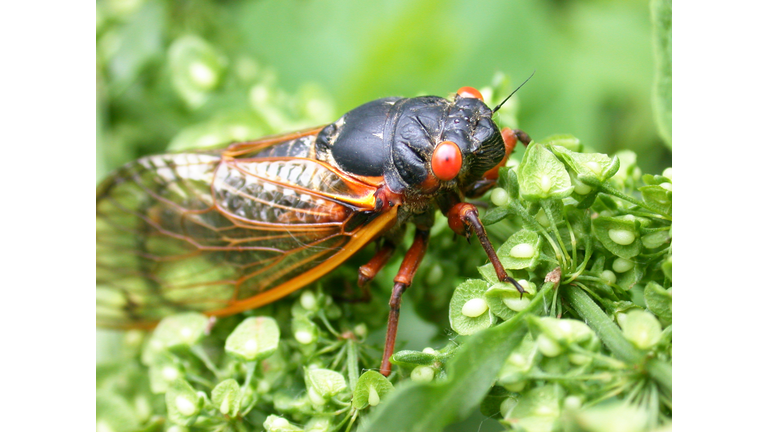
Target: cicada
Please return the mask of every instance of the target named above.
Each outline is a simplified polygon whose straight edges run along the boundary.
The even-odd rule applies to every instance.
[[[359,269],[359,285],[364,285],[380,271],[403,238],[407,224],[415,224],[415,237],[395,277],[381,372],[390,374],[401,299],[425,254],[431,227],[438,210],[447,216],[450,228],[460,236],[477,236],[500,280],[513,283],[522,295],[524,289],[505,272],[489,240],[474,205],[463,200],[479,196],[495,185],[498,172],[518,141],[530,142],[524,132],[498,128],[492,117],[502,104],[490,110],[477,90],[465,86],[450,99],[433,96],[378,99],[355,108],[327,126],[251,141],[234,143],[221,150],[171,153],[144,157],[117,169],[97,187],[97,325],[122,328],[150,328],[166,315],[182,311],[198,311],[213,316],[225,316],[268,304],[313,282],[340,265],[367,244],[376,241],[380,246],[370,261]]]

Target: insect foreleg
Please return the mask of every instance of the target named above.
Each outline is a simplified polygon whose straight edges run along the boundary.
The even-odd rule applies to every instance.
[[[449,225],[453,231],[460,235],[469,238],[472,232],[477,236],[491,263],[500,281],[512,283],[522,296],[526,292],[521,285],[507,274],[487,236],[486,232],[479,218],[477,207],[472,204],[464,202],[460,202],[451,207],[447,214]]]

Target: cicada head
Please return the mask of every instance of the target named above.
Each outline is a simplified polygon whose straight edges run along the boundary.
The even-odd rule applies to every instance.
[[[401,183],[406,187],[415,188],[423,192],[435,192],[448,189],[461,191],[467,193],[478,189],[478,181],[485,185],[494,182],[498,168],[504,164],[515,144],[500,130],[493,120],[494,111],[485,104],[481,94],[473,88],[461,88],[452,101],[431,96],[403,100],[400,115],[395,124],[392,156],[395,168],[388,179],[390,185]]]

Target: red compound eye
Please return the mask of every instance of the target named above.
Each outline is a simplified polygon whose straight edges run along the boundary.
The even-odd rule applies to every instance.
[[[433,154],[431,163],[433,172],[438,179],[445,181],[449,181],[455,178],[461,169],[462,165],[462,154],[457,144],[451,141],[443,141],[437,145]]]
[[[475,98],[484,101],[482,94],[476,89],[472,87],[462,87],[457,91],[457,95],[461,97],[468,98]]]

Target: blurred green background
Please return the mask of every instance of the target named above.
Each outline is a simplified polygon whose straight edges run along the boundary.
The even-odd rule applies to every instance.
[[[353,107],[381,96],[431,94],[447,96],[462,86],[488,87],[498,72],[506,74],[512,87],[536,71],[535,77],[519,92],[519,126],[537,140],[554,133],[572,133],[589,148],[608,153],[625,148],[638,152],[638,163],[645,172],[658,173],[671,164],[671,150],[664,145],[653,122],[652,97],[654,66],[649,2],[638,0],[438,1],[416,0],[259,0],[241,1],[97,0],[97,179],[119,165],[144,154],[163,151],[172,141],[175,148],[217,144],[331,122]]]

